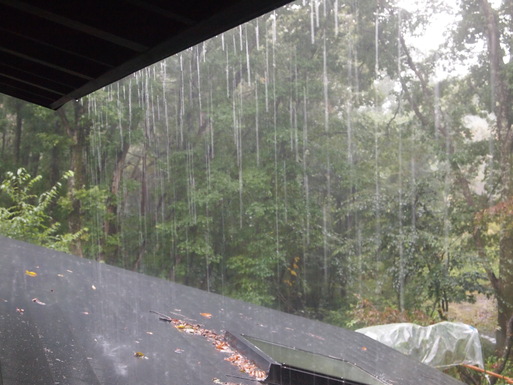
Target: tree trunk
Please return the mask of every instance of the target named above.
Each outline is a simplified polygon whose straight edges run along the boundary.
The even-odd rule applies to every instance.
[[[7,127],[5,124],[2,131],[2,142],[0,154],[0,158],[3,160],[5,160],[6,156],[5,155],[6,139],[7,133]]]
[[[124,141],[121,149],[117,151],[116,158],[115,168],[113,172],[110,190],[110,195],[107,201],[106,210],[106,214],[104,222],[104,238],[102,241],[103,244],[100,252],[99,259],[106,261],[110,264],[116,264],[119,258],[119,246],[116,241],[113,247],[108,247],[109,242],[106,241],[119,233],[118,218],[118,207],[117,200],[125,166],[126,158],[131,144],[127,141]]]
[[[510,111],[510,105],[511,96],[507,84],[506,70],[503,60],[504,54],[500,46],[500,32],[497,13],[491,6],[488,0],[480,0],[481,10],[484,18],[490,71],[491,103],[490,109],[494,112],[496,119],[496,137],[499,144],[498,159],[501,184],[500,197],[500,202],[506,202],[513,197],[512,158],[511,150],[513,145],[512,118]],[[505,348],[507,323],[513,314],[513,221],[506,215],[502,215],[499,248],[499,276],[497,277],[491,268],[486,251],[486,244],[481,234],[482,230],[479,223],[475,225],[473,236],[477,251],[483,263],[498,302],[498,313],[497,348],[499,353]],[[463,175],[457,164],[452,164],[453,172],[456,178],[456,182],[468,204],[476,213],[477,218],[481,210],[476,206],[467,180]],[[423,92],[426,97],[432,97],[425,80],[416,67],[408,52],[405,42],[401,40],[402,47],[406,53],[407,63],[417,76],[421,84]],[[403,81],[403,90],[411,103],[416,114],[425,128],[428,121],[423,113],[416,106],[409,94],[407,86]],[[447,133],[441,125],[438,130],[442,137],[447,137]],[[452,143],[449,150],[452,154]]]
[[[50,162],[50,171],[49,175],[50,179],[50,185],[53,186],[59,181],[60,177],[60,170],[59,159],[61,155],[60,153],[61,149],[60,150],[59,146],[54,146],[51,151]]]
[[[13,156],[14,154],[14,162],[16,167],[21,167],[21,141],[22,135],[23,119],[21,110],[23,106],[23,102],[19,100],[15,100],[16,121],[15,130]]]
[[[68,223],[69,231],[74,234],[82,230],[81,209],[81,201],[76,195],[76,191],[86,187],[86,173],[84,153],[87,148],[87,141],[89,133],[89,128],[85,123],[83,118],[84,112],[84,107],[78,102],[73,103],[73,122],[68,117],[63,107],[57,112],[66,131],[67,135],[71,142],[70,151],[71,162],[70,167],[74,174],[68,181],[68,191],[69,197],[72,203],[72,209],[68,219]],[[71,252],[76,255],[83,257],[83,250],[80,237],[71,245]]]
[[[513,140],[510,111],[510,97],[507,85],[507,78],[503,59],[504,53],[500,46],[500,32],[497,13],[491,6],[488,0],[481,0],[481,9],[486,21],[486,29],[487,45],[490,69],[491,103],[491,108],[495,114],[496,120],[496,134],[499,145],[499,158],[501,187],[501,202],[508,201],[512,196],[513,191],[512,178],[512,163],[511,152]],[[500,249],[499,258],[499,281],[496,293],[498,304],[498,317],[497,346],[498,352],[505,348],[507,324],[513,313],[513,231],[512,222],[508,216],[503,216],[501,223],[500,240],[499,245]]]

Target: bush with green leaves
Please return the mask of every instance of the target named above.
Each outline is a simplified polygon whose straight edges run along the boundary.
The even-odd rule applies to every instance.
[[[38,182],[42,179],[41,175],[32,177],[23,167],[14,172],[8,171],[0,185],[0,201],[2,205],[0,209],[0,234],[11,238],[20,240],[62,251],[69,251],[70,244],[82,235],[83,231],[73,234],[61,231],[61,224],[52,218],[51,213],[52,205],[57,201],[62,184],[59,182],[48,190],[39,194],[35,193]],[[66,180],[74,175],[69,171],[64,174],[62,179]]]

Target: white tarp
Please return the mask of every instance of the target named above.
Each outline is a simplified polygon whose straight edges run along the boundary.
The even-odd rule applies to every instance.
[[[405,354],[411,356],[432,367],[441,368],[463,364],[469,364],[484,368],[481,345],[478,331],[473,327],[462,323],[443,322],[425,327],[409,323],[400,323],[374,326],[356,330],[356,331],[376,340]]]

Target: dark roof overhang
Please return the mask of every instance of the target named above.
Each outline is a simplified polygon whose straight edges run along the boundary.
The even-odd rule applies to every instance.
[[[191,0],[187,1],[141,0],[80,1],[74,0],[0,0],[0,92],[21,99],[56,110],[68,101],[79,98],[147,66],[290,2],[290,0]]]

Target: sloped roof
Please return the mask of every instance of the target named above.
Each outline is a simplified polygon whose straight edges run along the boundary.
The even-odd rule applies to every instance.
[[[254,379],[226,360],[227,354],[217,349],[207,337],[190,333],[189,326],[180,327],[168,321],[172,319],[187,325],[200,325],[201,329],[220,334],[226,331],[235,337],[245,335],[259,347],[271,346],[267,352],[282,361],[290,359],[308,359],[311,367],[306,369],[315,371],[317,361],[335,367],[340,362],[368,374],[380,384],[462,385],[459,381],[397,352],[361,334],[315,321],[258,306],[103,264],[0,237],[0,385],[103,384],[107,385],[184,384],[196,385],[228,382],[243,384],[257,384]],[[267,384],[281,384],[286,375],[268,375]],[[318,372],[326,373],[320,364]],[[135,357],[140,351],[145,357]]]
[[[291,0],[181,0],[175,1],[153,0],[86,0],[0,0],[0,92],[37,104],[54,109],[58,108],[68,101],[79,98],[136,71],[285,4]]]

